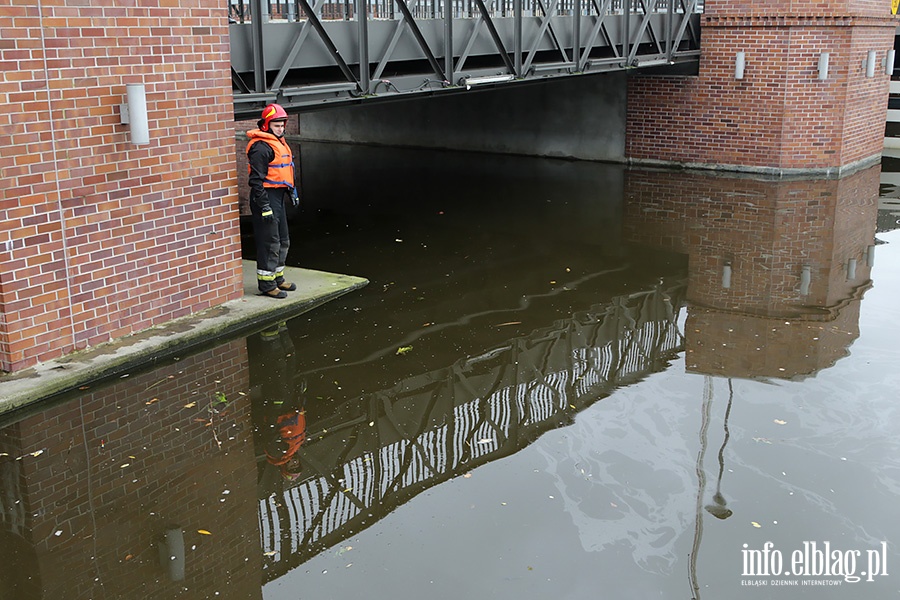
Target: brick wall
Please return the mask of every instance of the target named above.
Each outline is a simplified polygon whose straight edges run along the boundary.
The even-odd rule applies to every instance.
[[[234,175],[234,136],[226,4],[213,0],[182,3],[166,0],[141,0],[124,4],[115,0],[0,0],[0,129],[5,143],[0,160],[0,223],[0,370],[12,371],[240,297],[241,283],[236,181]],[[146,85],[151,143],[140,147],[129,143],[128,127],[120,124],[119,107],[131,82]]]
[[[782,181],[633,170],[626,175],[625,232],[628,240],[689,255],[688,316],[685,331],[689,370],[722,375],[784,377],[812,373],[837,361],[858,334],[859,298],[869,282],[868,248],[874,241],[881,168],[875,166],[841,179]],[[804,266],[809,266],[810,280],[805,295],[801,279]],[[730,288],[722,284],[725,264],[731,267]],[[851,259],[856,261],[855,275],[848,268]]]
[[[0,445],[10,456],[0,458],[0,475],[14,467],[22,473],[17,498],[25,505],[24,523],[19,524],[20,535],[32,545],[37,565],[26,565],[39,575],[43,598],[89,599],[94,598],[261,598],[262,556],[258,526],[257,476],[249,395],[249,384],[246,343],[241,339],[139,376],[133,376],[43,412],[0,431]],[[165,531],[176,525],[183,530],[185,545],[185,580],[171,582],[159,558],[158,543]],[[229,406],[211,419],[210,405],[216,406],[216,393],[224,393]]]
[[[762,2],[707,2],[702,24],[700,71],[698,77],[629,77],[626,155],[632,159],[756,169],[776,172],[835,169],[876,158],[882,150],[889,78],[882,63],[892,46],[898,21],[890,16],[889,5],[875,2],[831,3],[771,1]],[[828,79],[818,81],[818,63],[821,52],[830,53]],[[875,77],[866,77],[864,64],[869,49],[877,52]],[[744,79],[735,79],[735,54],[743,50],[746,62]]]

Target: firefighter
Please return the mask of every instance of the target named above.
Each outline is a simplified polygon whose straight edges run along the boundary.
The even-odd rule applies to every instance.
[[[285,263],[290,243],[288,226],[286,217],[285,202],[290,201],[296,208],[299,203],[292,152],[284,137],[287,118],[287,112],[279,104],[270,104],[263,109],[261,119],[257,122],[258,129],[248,131],[247,135],[250,140],[247,146],[251,213],[257,253],[257,273],[258,287],[261,295],[277,298],[287,298],[287,292],[297,290],[296,284],[285,282],[284,274]]]

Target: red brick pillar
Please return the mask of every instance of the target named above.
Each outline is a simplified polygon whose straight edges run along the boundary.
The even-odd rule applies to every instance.
[[[240,297],[242,290],[234,148],[227,5],[217,0],[198,0],[187,3],[152,0],[135,4],[109,0],[0,0],[0,131],[4,145],[0,160],[0,370],[12,371]],[[128,126],[121,124],[119,105],[125,102],[126,84],[145,85],[151,143],[137,146],[130,141]]]
[[[698,77],[633,77],[629,78],[626,156],[638,162],[668,162],[698,166],[777,173],[835,172],[876,161],[883,147],[889,78],[884,62],[892,45],[898,22],[891,14],[891,2],[870,0],[821,3],[804,0],[708,0],[702,20],[700,72]],[[745,68],[742,80],[735,77],[736,53],[744,52]],[[822,52],[829,55],[827,79],[819,80],[819,63]],[[865,64],[870,51],[874,51],[874,76],[867,76]]]

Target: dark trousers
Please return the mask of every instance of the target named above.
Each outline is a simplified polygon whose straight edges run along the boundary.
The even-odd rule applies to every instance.
[[[254,202],[250,202],[257,258],[257,275],[259,291],[263,293],[273,290],[284,281],[283,272],[290,243],[288,226],[285,208],[286,188],[267,188],[269,203],[273,212],[272,217],[265,219],[261,216],[261,212]]]

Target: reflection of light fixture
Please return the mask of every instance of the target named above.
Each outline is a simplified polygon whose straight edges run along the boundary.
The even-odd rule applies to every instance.
[[[827,52],[821,52],[818,63],[818,79],[823,81],[828,79],[828,75],[830,54]]]
[[[726,506],[726,501],[720,490],[724,467],[724,453],[726,445],[730,437],[730,432],[728,428],[728,421],[733,401],[733,387],[730,377],[728,381],[729,389],[729,398],[724,419],[724,438],[718,454],[719,469],[715,494],[713,496],[713,503],[705,506],[705,510],[715,517],[722,520],[726,519],[732,515],[733,511]]]
[[[866,264],[870,268],[874,266],[875,254],[875,245],[868,245],[866,253]]]
[[[180,581],[184,580],[185,574],[185,562],[184,539],[183,530],[178,527],[174,527],[166,531],[159,544],[160,561],[163,568],[168,574],[170,581]]]
[[[851,281],[856,279],[857,258],[849,258],[847,264],[847,280]]]
[[[811,281],[811,270],[810,265],[803,265],[800,278],[800,294],[804,296],[809,295],[809,289]]]
[[[145,87],[141,84],[126,84],[126,103],[120,105],[120,113],[121,123],[129,125],[131,142],[137,145],[150,144],[149,126]]]
[[[745,51],[741,51],[736,53],[735,58],[735,65],[734,78],[739,80],[744,78],[745,62]]]
[[[512,74],[508,74],[504,75],[498,75],[474,77],[468,77],[461,80],[466,89],[470,89],[472,86],[507,82],[512,81],[516,76]]]
[[[876,51],[870,50],[867,54],[865,65],[866,77],[870,78],[875,76]]]
[[[730,262],[726,262],[722,269],[722,287],[725,289],[729,289],[731,286],[731,282],[732,268]]]

